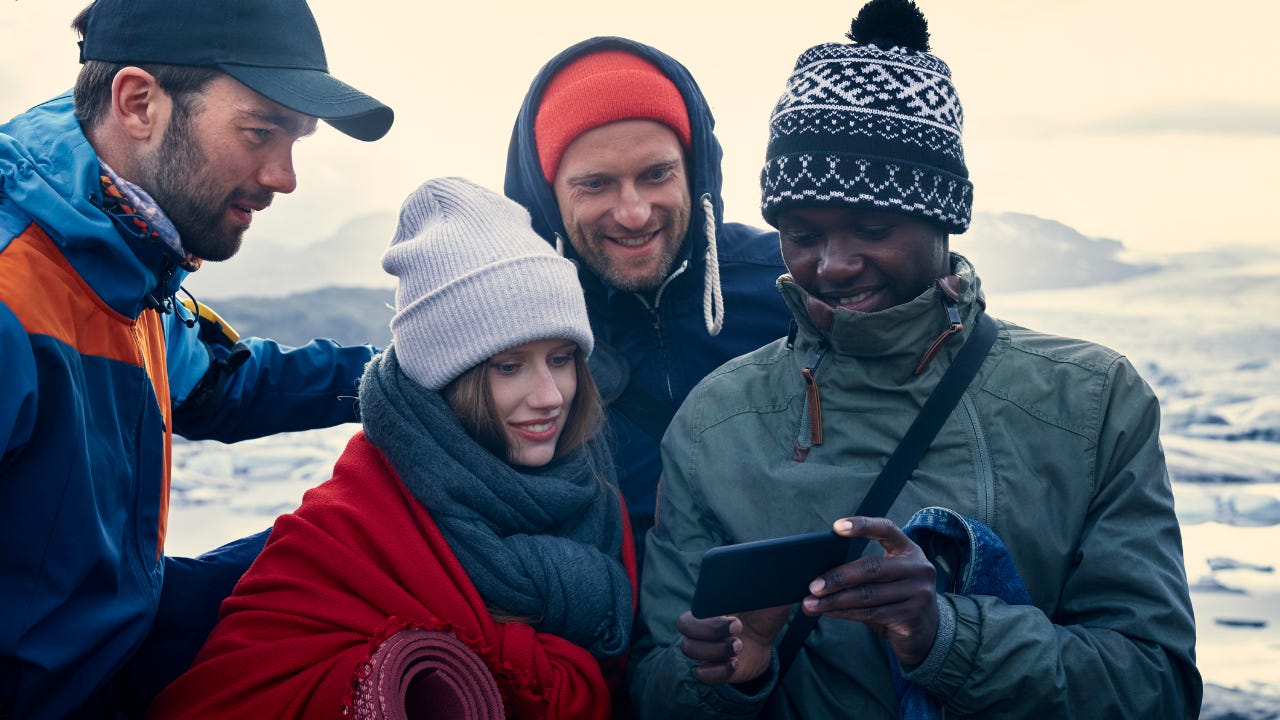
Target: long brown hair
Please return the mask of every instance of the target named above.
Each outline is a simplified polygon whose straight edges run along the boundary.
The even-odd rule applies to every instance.
[[[486,372],[488,363],[487,359],[468,370],[443,388],[441,394],[449,408],[459,419],[463,427],[479,444],[507,462],[511,462],[513,448],[509,447],[504,425],[496,410]],[[580,348],[574,351],[574,366],[577,377],[575,396],[570,405],[567,422],[558,439],[554,458],[560,458],[584,444],[602,428],[604,415],[598,390],[589,372],[584,355]]]

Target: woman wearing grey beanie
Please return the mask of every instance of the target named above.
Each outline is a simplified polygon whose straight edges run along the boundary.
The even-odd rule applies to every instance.
[[[602,439],[600,401],[584,361],[594,344],[574,266],[532,232],[528,213],[517,204],[461,178],[429,180],[407,199],[382,267],[398,278],[392,345],[368,364],[359,392],[363,429],[353,437],[329,480],[306,494],[299,509],[277,519],[267,546],[222,607],[221,619],[193,666],[157,698],[151,717],[462,717],[609,718],[627,650],[635,598],[634,548]]]

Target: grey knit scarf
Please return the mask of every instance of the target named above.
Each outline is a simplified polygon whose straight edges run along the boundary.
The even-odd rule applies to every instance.
[[[439,393],[428,390],[404,375],[391,346],[368,364],[360,384],[359,401],[365,434],[386,456],[411,494],[428,510],[486,604],[517,616],[537,618],[534,629],[563,637],[602,658],[620,655],[628,646],[632,613],[631,584],[619,557],[623,533],[620,504],[616,492],[599,478],[613,468],[600,439],[539,469],[517,468],[486,450],[466,433]]]

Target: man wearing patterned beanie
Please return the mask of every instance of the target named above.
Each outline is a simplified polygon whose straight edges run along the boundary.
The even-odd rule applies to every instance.
[[[784,271],[775,233],[722,221],[720,150],[708,105],[686,67],[654,48],[618,37],[597,37],[569,47],[544,66],[530,88],[515,124],[507,166],[505,193],[529,209],[535,230],[577,264],[598,346],[589,361],[607,403],[620,485],[626,498],[639,549],[653,520],[655,491],[661,469],[659,443],[673,413],[697,382],[720,364],[786,334],[791,317],[772,284]]]
[[[641,624],[632,657],[631,698],[639,717],[807,718],[1195,717],[1202,683],[1194,662],[1195,631],[1169,481],[1159,439],[1159,411],[1154,394],[1126,358],[1100,345],[1033,332],[989,317],[974,265],[949,249],[949,236],[967,229],[973,200],[961,146],[962,112],[948,66],[929,52],[926,20],[911,0],[873,0],[862,8],[845,43],[820,44],[802,53],[770,120],[770,139],[761,179],[763,213],[778,232],[789,273],[777,282],[798,326],[791,336],[725,364],[690,394],[672,422],[663,447],[663,485],[640,593]],[[718,587],[730,606],[696,617],[691,613],[704,552],[719,546],[831,530],[851,541],[838,560],[765,608],[735,601],[733,588]],[[903,442],[918,421],[937,420],[937,433]],[[759,590],[778,579],[747,574],[732,584]],[[915,445],[920,454],[895,476],[896,461]],[[934,409],[948,394],[957,400],[942,411]],[[870,495],[875,511],[856,511]]]

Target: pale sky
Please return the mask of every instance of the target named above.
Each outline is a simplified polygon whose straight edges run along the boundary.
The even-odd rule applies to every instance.
[[[1227,243],[1274,243],[1280,166],[1280,62],[1272,51],[1280,6],[1268,0],[1219,0],[1213,3],[1095,0],[920,0],[932,33],[934,52],[950,65],[966,115],[964,143],[978,211],[1030,213],[1069,224],[1087,235],[1114,238],[1143,253],[1204,249]],[[299,189],[259,216],[245,241],[301,242],[322,239],[355,214],[395,209],[420,181],[440,175],[464,175],[500,191],[510,130],[525,90],[542,64],[566,46],[593,35],[621,35],[653,45],[686,64],[710,100],[725,153],[726,218],[759,225],[758,188],[769,114],[800,51],[819,42],[840,41],[860,3],[654,0],[627,4],[570,0],[491,0],[467,3],[311,0],[334,75],[392,105],[398,118],[386,138],[366,145],[327,127],[300,143],[296,155]],[[86,0],[0,0],[0,117],[8,118],[72,85],[77,70],[75,37],[67,25]]]

